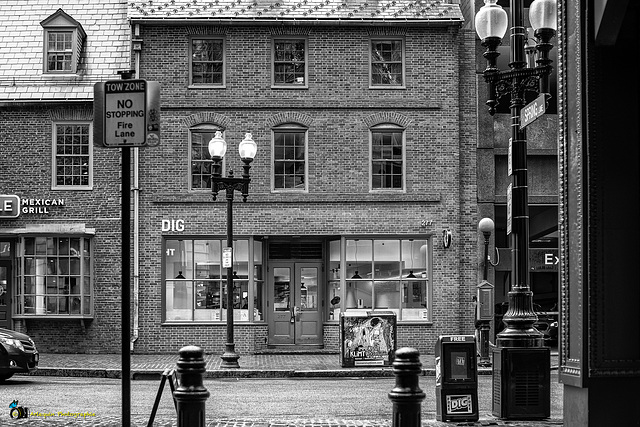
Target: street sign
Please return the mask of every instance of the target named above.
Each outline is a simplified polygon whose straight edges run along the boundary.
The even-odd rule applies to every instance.
[[[224,247],[223,249],[222,247],[222,252],[223,268],[231,268],[232,266],[232,248],[230,247]]]
[[[512,149],[513,149],[512,138],[509,138],[508,147],[508,176],[512,176],[513,172]]]
[[[546,109],[545,95],[546,94],[542,93],[533,101],[521,109],[520,120],[520,129],[524,129],[527,125],[531,123],[544,114]]]
[[[510,235],[512,231],[512,184],[510,183],[507,189],[507,235]]]
[[[124,79],[95,83],[94,88],[94,145],[104,147],[139,147],[160,145],[160,88],[158,82],[149,82],[142,79]]]

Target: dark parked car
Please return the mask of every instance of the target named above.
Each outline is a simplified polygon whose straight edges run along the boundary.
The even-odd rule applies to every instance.
[[[31,373],[37,369],[39,358],[39,354],[33,341],[30,337],[24,334],[10,330],[0,328],[0,381],[4,381],[12,376],[16,373]]]

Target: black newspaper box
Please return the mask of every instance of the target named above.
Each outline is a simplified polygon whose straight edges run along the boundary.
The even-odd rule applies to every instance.
[[[478,385],[475,335],[445,335],[439,337],[435,346],[436,394],[436,417],[438,421],[477,421],[479,418],[477,389]]]

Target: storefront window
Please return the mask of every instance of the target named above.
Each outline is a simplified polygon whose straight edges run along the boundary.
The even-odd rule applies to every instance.
[[[92,306],[92,279],[91,266],[92,258],[91,239],[83,237],[24,237],[20,243],[17,274],[18,279],[16,297],[15,316],[42,316],[91,317],[93,313]]]
[[[430,252],[428,239],[407,239],[345,239],[332,241],[329,245],[330,270],[328,284],[328,320],[339,320],[340,310],[385,310],[392,311],[398,316],[398,320],[413,321],[430,321],[430,275],[429,262]],[[341,256],[341,243],[344,250],[344,256]],[[346,266],[342,271],[340,265]],[[345,277],[340,276],[344,270]],[[345,288],[342,292],[342,283]]]
[[[226,245],[226,240],[214,239],[166,239],[165,244],[165,283],[164,296],[166,321],[195,321],[218,322],[226,321],[227,297],[227,268],[223,267],[222,260],[223,249]],[[234,320],[242,322],[263,321],[262,311],[264,304],[264,297],[262,277],[262,243],[251,240],[240,239],[234,241],[234,248],[232,258],[232,267]],[[249,277],[248,271],[254,271],[253,277]],[[251,256],[249,248],[254,255],[250,264]]]

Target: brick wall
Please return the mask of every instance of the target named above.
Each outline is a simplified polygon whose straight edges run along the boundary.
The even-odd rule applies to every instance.
[[[162,325],[162,238],[166,235],[217,238],[226,237],[225,201],[212,202],[210,192],[189,190],[189,127],[206,122],[224,127],[228,146],[227,167],[240,173],[237,144],[249,130],[260,147],[251,171],[252,181],[248,203],[234,203],[234,235],[239,236],[418,236],[433,237],[433,323],[418,325],[399,324],[398,345],[415,347],[430,354],[438,334],[464,332],[473,325],[469,310],[470,292],[475,292],[476,218],[474,103],[465,102],[476,94],[471,37],[454,28],[370,27],[208,27],[141,26],[143,42],[140,77],[160,82],[162,93],[162,141],[160,146],[141,149],[139,168],[139,272],[139,335],[134,347],[136,352],[174,352],[186,344],[200,345],[208,352],[222,352],[226,338],[226,325]],[[19,173],[9,176],[0,184],[3,194],[29,194],[67,198],[67,206],[50,216],[34,216],[16,221],[0,221],[0,230],[30,223],[73,222],[96,228],[94,273],[95,319],[88,321],[29,320],[23,324],[43,351],[118,352],[120,347],[120,150],[95,148],[93,191],[51,192],[51,108],[4,108],[0,132],[8,157],[16,160]],[[271,193],[271,127],[294,120],[308,127],[308,193]],[[369,192],[369,130],[372,125],[393,122],[406,128],[406,190],[402,192]],[[189,34],[220,34],[226,38],[227,81],[224,89],[187,89]],[[290,33],[308,38],[309,89],[270,89],[270,37]],[[403,36],[406,43],[406,89],[369,89],[368,39],[370,35]],[[235,324],[236,349],[241,353],[263,350],[268,332],[266,325]],[[338,325],[325,325],[323,340],[326,349],[339,349]],[[183,219],[185,231],[161,232],[162,219]],[[451,228],[454,238],[450,249],[441,247],[441,229]],[[65,114],[91,115],[91,105],[67,108]],[[422,227],[422,220],[434,221],[430,226]]]

